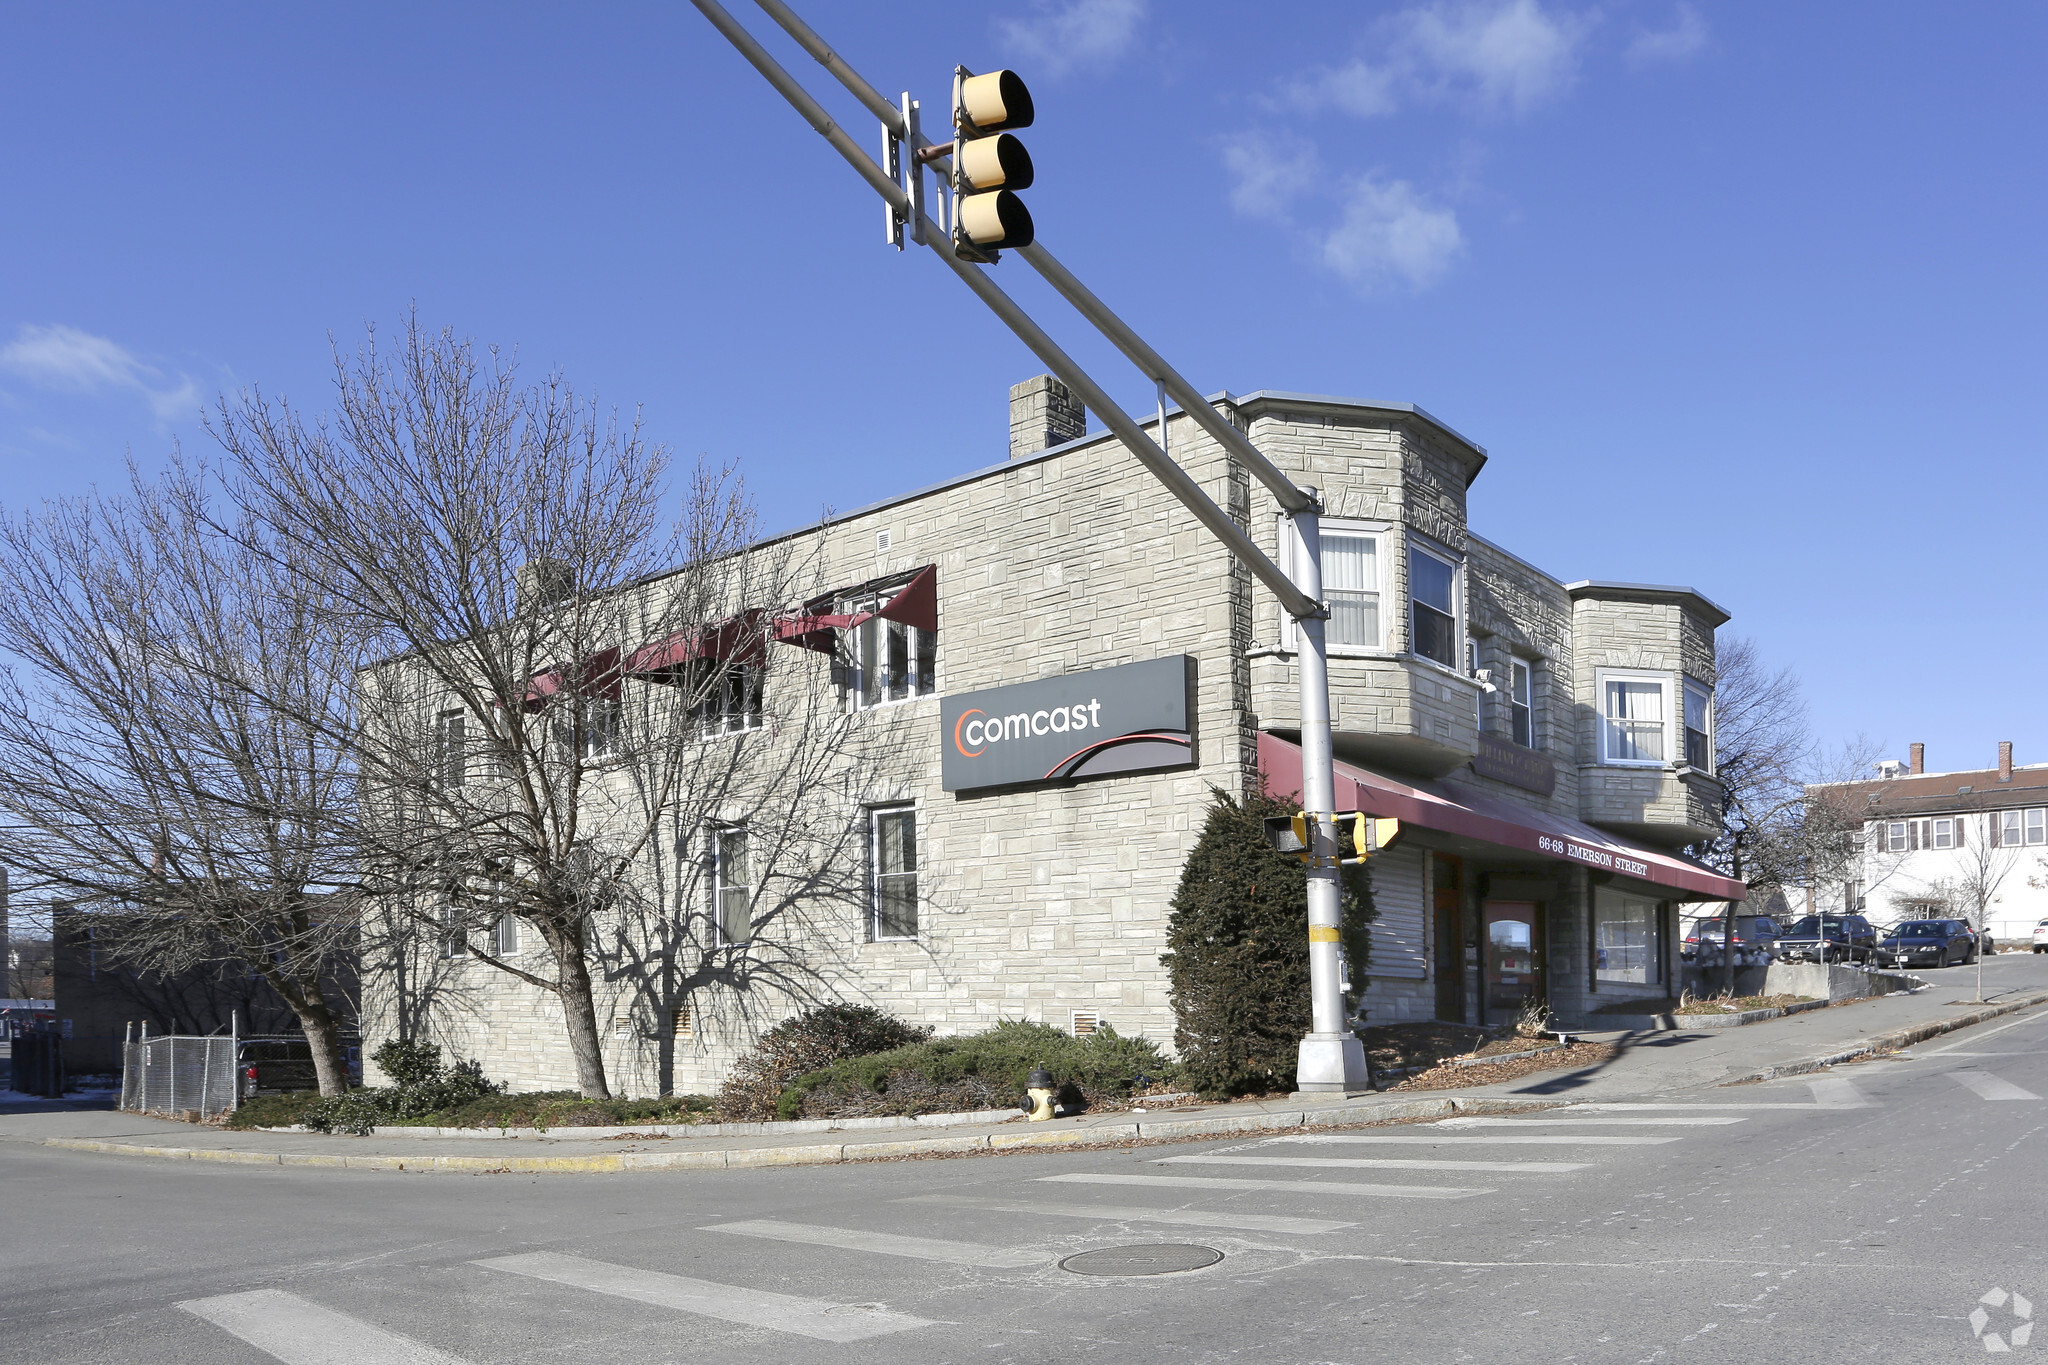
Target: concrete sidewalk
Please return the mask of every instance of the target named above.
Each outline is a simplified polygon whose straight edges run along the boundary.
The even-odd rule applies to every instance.
[[[109,1111],[0,1106],[0,1140],[111,1154],[233,1164],[482,1173],[608,1172],[722,1169],[1054,1149],[1221,1137],[1240,1133],[1446,1117],[1680,1092],[1766,1076],[1795,1074],[2048,1003],[2048,969],[2000,968],[1995,983],[1987,972],[1987,1005],[1970,1005],[1970,982],[1959,979],[1918,993],[1851,1002],[1738,1028],[1683,1032],[1585,1035],[1621,1046],[1615,1058],[1594,1067],[1536,1073],[1511,1081],[1446,1090],[1224,1103],[1146,1113],[1119,1112],[1039,1123],[981,1120],[943,1128],[667,1137],[591,1137],[567,1128],[532,1137],[378,1136],[368,1138],[207,1128]]]

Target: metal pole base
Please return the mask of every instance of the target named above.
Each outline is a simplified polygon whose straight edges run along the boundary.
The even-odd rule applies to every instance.
[[[1324,1034],[1310,1033],[1299,1044],[1297,1090],[1306,1093],[1354,1093],[1370,1089],[1367,1062],[1362,1043],[1351,1033]]]

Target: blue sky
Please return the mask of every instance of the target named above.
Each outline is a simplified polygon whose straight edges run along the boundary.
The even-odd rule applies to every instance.
[[[1035,216],[1043,239],[1204,389],[1278,388],[1420,403],[1493,453],[1473,493],[1473,527],[1560,575],[1696,585],[1804,680],[1822,735],[1928,742],[1930,767],[1987,765],[2007,737],[2023,761],[2048,761],[2048,728],[2027,678],[2043,674],[2040,417],[2047,10],[2017,5],[1567,3],[1550,0],[1248,6],[1189,0],[1063,0],[1003,7],[803,0],[803,14],[878,84],[942,107],[952,65],[1016,67],[1037,93]],[[882,247],[877,202],[686,3],[652,5],[10,6],[0,10],[0,500],[11,511],[206,443],[195,418],[204,398],[251,383],[316,408],[326,401],[329,332],[347,343],[410,307],[630,409],[680,454],[739,460],[771,530],[995,461],[1004,454],[1004,389],[1039,368],[933,260]],[[996,271],[1134,409],[1150,391],[1014,262]],[[772,45],[865,141],[874,126],[790,43]],[[747,0],[729,3],[758,34],[773,28]]]

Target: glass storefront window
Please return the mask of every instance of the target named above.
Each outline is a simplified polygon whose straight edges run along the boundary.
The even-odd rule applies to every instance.
[[[1602,888],[1596,892],[1594,914],[1595,975],[1597,980],[1638,984],[1657,984],[1662,980],[1663,926],[1658,902]]]

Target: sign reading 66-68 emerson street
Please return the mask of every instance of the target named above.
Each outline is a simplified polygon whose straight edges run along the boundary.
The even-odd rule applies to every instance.
[[[1193,660],[1184,654],[945,697],[942,707],[943,786],[946,791],[964,791],[1188,767],[1196,762],[1187,717]]]

